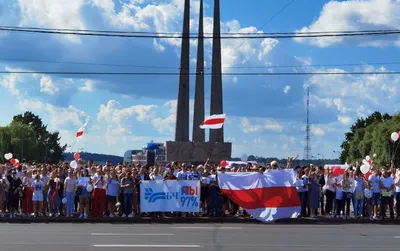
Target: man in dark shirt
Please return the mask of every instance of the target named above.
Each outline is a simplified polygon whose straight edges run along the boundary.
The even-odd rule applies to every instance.
[[[322,166],[320,166],[316,168],[317,174],[317,182],[320,186],[320,191],[321,191],[320,195],[320,199],[321,215],[324,215],[324,195],[323,188],[325,185],[325,181],[324,170]]]
[[[11,175],[6,176],[9,183],[8,198],[8,204],[10,216],[10,218],[15,218],[15,212],[17,211],[19,202],[20,195],[22,194],[22,183],[21,179],[17,177],[17,175],[16,170],[12,170]]]

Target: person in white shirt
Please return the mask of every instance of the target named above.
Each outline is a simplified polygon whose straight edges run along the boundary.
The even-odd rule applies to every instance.
[[[188,172],[186,164],[182,164],[182,170],[178,172],[176,178],[177,176],[177,180],[188,180],[190,173]]]
[[[327,176],[327,179],[325,187],[326,204],[325,205],[325,214],[329,214],[333,213],[333,202],[335,198],[335,188],[334,183],[335,185],[335,180],[334,176],[332,172],[329,172]]]
[[[41,179],[41,177],[38,173],[32,183],[33,195],[32,199],[33,203],[33,212],[34,216],[41,216],[43,204],[44,197],[43,192],[44,187],[44,183]]]
[[[103,172],[101,167],[99,166],[96,173],[92,178],[92,182],[94,187],[92,203],[92,213],[93,217],[101,217],[103,216],[106,192],[104,188],[105,188],[106,183],[106,179]]]
[[[386,218],[386,211],[387,205],[389,205],[390,217],[392,219],[394,219],[394,213],[393,206],[394,202],[393,197],[394,184],[394,180],[393,178],[387,170],[383,170],[381,180],[380,178],[381,184],[381,196],[382,194],[381,203],[381,218],[384,219]]]
[[[159,171],[160,169],[157,165],[154,169],[154,170],[149,176],[151,180],[153,180],[158,181],[163,180],[163,176],[161,175]]]

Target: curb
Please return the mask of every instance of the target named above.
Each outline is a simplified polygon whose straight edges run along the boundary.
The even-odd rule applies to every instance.
[[[24,218],[20,217],[11,219],[9,218],[1,218],[0,223],[30,224],[33,223],[62,223],[85,224],[96,224],[100,223],[107,224],[252,224],[275,225],[336,225],[359,224],[371,224],[394,225],[400,225],[400,220],[388,220],[372,221],[368,219],[350,219],[346,220],[320,217],[321,218],[306,218],[286,219],[282,219],[269,223],[263,223],[257,220],[251,218],[235,217],[231,217],[195,217],[153,218],[149,217],[125,218],[117,217],[119,218],[89,218],[84,220],[77,218],[50,218],[46,217],[30,218]]]
[[[0,223],[17,223],[21,224],[40,223],[76,223],[82,224],[89,223],[93,224],[97,223],[118,224],[208,224],[219,223],[254,224],[262,224],[262,222],[250,218],[220,217],[185,217],[177,218],[179,217],[169,218],[144,217],[124,218],[120,217],[112,218],[90,218],[86,219],[72,218],[66,218],[62,217],[58,218],[41,217],[33,218],[28,218],[18,217],[16,218],[4,218],[0,219]]]

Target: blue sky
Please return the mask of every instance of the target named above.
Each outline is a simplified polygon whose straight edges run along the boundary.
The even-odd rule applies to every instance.
[[[224,108],[228,118],[225,125],[225,138],[233,143],[233,156],[239,156],[244,153],[265,156],[285,157],[289,155],[304,154],[305,86],[311,86],[312,155],[322,154],[326,157],[337,157],[332,151],[338,151],[348,128],[359,117],[363,117],[376,110],[392,113],[398,112],[397,88],[400,81],[397,76],[344,76],[274,76],[227,76],[223,77],[224,93]],[[3,108],[0,117],[0,125],[7,125],[14,115],[29,110],[41,116],[50,129],[60,131],[63,143],[72,144],[78,128],[90,117],[90,122],[84,137],[75,147],[92,152],[122,155],[127,149],[137,149],[150,140],[161,142],[173,139],[175,122],[178,76],[82,76],[78,77],[34,74],[25,75],[10,74],[0,76],[0,104]],[[156,71],[158,69],[140,69],[128,67],[97,66],[85,64],[66,64],[29,62],[29,60],[43,60],[61,62],[74,62],[179,67],[180,41],[169,39],[144,39],[92,37],[0,32],[0,68],[9,71],[25,70],[34,71]],[[223,40],[223,72],[268,71],[333,71],[386,71],[399,70],[396,64],[377,64],[397,61],[395,55],[400,45],[399,36],[342,38]],[[16,0],[0,2],[0,25],[53,28],[171,32],[181,32],[183,0],[56,0]],[[306,0],[296,0],[261,30],[268,32],[369,30],[374,29],[399,29],[400,2],[396,0],[350,0],[346,1]],[[254,32],[290,0],[253,0],[249,1],[237,0],[221,0],[222,32]],[[205,0],[205,31],[212,32],[213,1]],[[192,33],[197,31],[199,0],[192,0]],[[231,67],[263,67],[297,65],[304,68],[270,68],[248,69]],[[211,41],[206,41],[206,67],[211,63]],[[192,40],[191,55],[193,67],[195,66],[196,42]],[[209,102],[210,78],[206,79],[207,112]],[[194,96],[194,79],[192,79],[192,100]],[[352,63],[364,65],[350,66],[343,65]],[[317,65],[339,64],[331,67]],[[171,68],[161,71],[176,71]]]

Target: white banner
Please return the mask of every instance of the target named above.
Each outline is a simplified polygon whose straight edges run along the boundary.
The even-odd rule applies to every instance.
[[[140,188],[140,208],[141,212],[200,212],[200,181],[183,181],[169,180],[167,181],[142,181]]]

